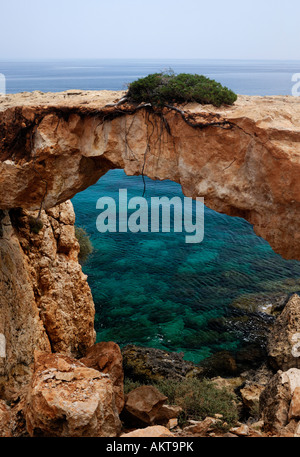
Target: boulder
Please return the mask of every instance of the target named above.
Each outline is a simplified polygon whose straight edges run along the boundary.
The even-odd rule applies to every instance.
[[[262,392],[260,396],[259,406],[261,415],[264,422],[264,430],[277,433],[282,434],[283,430],[289,423],[289,415],[290,405],[295,389],[300,386],[300,370],[296,369],[291,369],[286,372],[279,371],[273,377]]]
[[[210,417],[207,417],[202,421],[189,420],[189,425],[183,429],[185,433],[190,433],[195,434],[204,435],[210,430],[218,423],[222,423],[220,419]]]
[[[127,438],[136,437],[142,438],[147,437],[155,438],[164,437],[170,437],[174,436],[172,432],[165,427],[164,427],[160,425],[155,425],[157,426],[150,426],[142,429],[138,429],[128,433],[123,434],[119,437],[129,437]]]
[[[286,371],[292,368],[300,368],[300,299],[299,295],[295,294],[289,300],[281,314],[277,318],[268,338],[267,346],[267,350],[271,365],[274,369]]]
[[[12,435],[11,411],[8,405],[2,400],[0,400],[0,437],[11,437]]]
[[[123,361],[121,351],[118,345],[113,342],[102,342],[94,345],[88,349],[84,358],[79,360],[87,366],[87,367],[92,368],[101,372],[109,374],[110,378],[112,382],[115,395],[115,400],[118,411],[121,412],[124,406],[124,397],[123,384],[124,380],[123,365]]]
[[[25,414],[27,429],[30,436],[71,437],[113,437],[119,434],[121,426],[115,402],[112,382],[108,375],[87,367],[83,364],[66,356],[58,354],[43,353],[39,352],[35,357],[34,372],[27,398],[27,405]]]
[[[259,401],[260,395],[264,389],[265,387],[262,385],[254,383],[249,383],[244,386],[240,391],[243,403],[245,407],[250,413],[255,414],[255,412],[259,410]]]
[[[229,431],[229,432],[238,436],[248,436],[249,434],[249,427],[245,424],[241,424],[240,426],[231,428]]]
[[[139,422],[150,425],[154,424],[161,408],[167,400],[167,397],[161,394],[155,387],[146,385],[137,388],[130,392],[127,396],[124,409],[127,417],[134,422]]]
[[[154,348],[140,347],[133,345],[127,345],[122,350],[125,376],[143,382],[150,382],[159,381],[168,378],[179,381],[187,377],[199,376],[203,370],[199,367],[191,362],[183,360],[184,353],[176,353]]]
[[[171,419],[176,419],[183,410],[180,406],[172,405],[162,405],[157,414],[155,418],[155,422],[158,424],[163,424],[168,423]]]
[[[296,419],[296,420],[300,420],[300,387],[296,387],[293,394],[290,406],[289,413],[289,420]]]

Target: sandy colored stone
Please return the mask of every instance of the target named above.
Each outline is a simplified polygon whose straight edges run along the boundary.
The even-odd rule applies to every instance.
[[[189,420],[190,425],[184,428],[184,432],[195,434],[205,435],[216,423],[220,422],[220,420],[216,418],[208,417],[207,417],[202,421]]]
[[[248,436],[249,434],[249,427],[245,424],[243,424],[238,427],[234,427],[229,430],[229,432],[234,434],[238,436]]]
[[[109,375],[113,385],[115,396],[116,405],[120,414],[124,406],[124,394],[123,385],[124,381],[123,362],[121,351],[119,346],[113,342],[101,342],[96,344],[87,350],[85,357],[80,359],[80,361],[89,367]]]
[[[94,317],[95,313],[92,295],[86,279],[78,262],[79,247],[74,231],[74,226],[64,224],[74,222],[74,212],[72,204],[70,200],[47,212],[41,211],[42,229],[37,233],[32,232],[30,224],[37,218],[37,212],[13,210],[2,219],[2,236],[0,242],[0,333],[5,337],[6,356],[0,359],[0,390],[6,398],[10,398],[29,382],[32,371],[35,350],[60,352],[71,356],[80,357],[95,342]],[[60,241],[62,235],[64,239],[63,247]]]
[[[163,404],[167,401],[167,397],[161,394],[155,387],[146,385],[137,388],[131,391],[127,396],[125,404],[125,411],[132,419],[136,419],[150,425],[154,423],[159,412]]]
[[[279,369],[285,371],[292,367],[300,368],[300,295],[294,294],[287,303],[282,312],[277,318],[268,338],[268,344],[267,349],[270,360],[275,369]]]
[[[240,95],[233,106],[216,107],[191,103],[184,106],[185,114],[164,108],[165,128],[161,128],[161,113],[142,108],[135,111],[136,106],[127,104],[116,107],[108,106],[123,96],[125,92],[93,91],[76,91],[45,94],[37,91],[33,93],[9,94],[0,98],[0,208],[5,209],[20,207],[31,210],[38,209],[45,193],[45,180],[47,184],[47,194],[43,205],[47,209],[65,201],[95,182],[111,168],[123,168],[129,176],[143,173],[152,179],[169,179],[179,183],[185,195],[191,197],[205,197],[205,204],[216,211],[245,218],[253,225],[256,233],[266,239],[275,251],[287,258],[300,259],[299,227],[300,183],[298,178],[300,171],[300,98],[289,96],[268,96],[264,97]],[[146,163],[144,157],[147,144],[149,145]]]
[[[296,387],[293,393],[292,400],[290,405],[289,414],[289,420],[294,419],[300,420],[300,387]]]
[[[165,427],[163,426],[157,425],[155,426],[150,426],[142,429],[138,429],[128,433],[123,434],[119,437],[124,438],[128,438],[137,437],[141,438],[148,437],[153,438],[166,437],[170,437],[174,436],[172,432]]]
[[[294,435],[294,437],[299,437],[300,439],[300,421],[296,428]]]
[[[172,418],[171,420],[170,418],[166,426],[169,430],[170,430],[178,426],[178,422],[177,418]]]
[[[158,412],[156,416],[155,421],[157,424],[162,424],[166,423],[171,419],[177,418],[179,415],[183,410],[180,406],[175,405],[171,405],[165,404],[166,405],[162,405]]]
[[[0,437],[11,437],[12,435],[12,422],[11,411],[8,405],[2,400],[0,400]]]
[[[264,386],[254,383],[250,383],[240,390],[240,392],[244,406],[251,412],[259,408],[259,400],[261,392],[264,390]]]
[[[36,354],[34,372],[27,398],[26,419],[27,430],[30,436],[75,437],[113,437],[119,434],[121,427],[117,409],[115,405],[113,387],[108,375],[92,369],[69,357],[58,354],[49,354],[40,352]],[[64,363],[63,372],[58,368],[62,368],[61,359]],[[69,365],[68,369],[65,364]]]
[[[264,422],[264,430],[268,432],[269,431],[275,433],[282,434],[290,431],[286,429],[289,423],[289,413],[290,405],[294,392],[300,385],[300,370],[293,368],[286,372],[278,371],[269,382],[260,395],[260,410],[262,419]],[[295,427],[292,423],[290,427],[293,431]]]

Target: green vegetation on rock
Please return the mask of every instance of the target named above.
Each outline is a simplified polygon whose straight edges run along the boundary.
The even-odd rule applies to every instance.
[[[35,234],[38,234],[43,227],[43,223],[41,219],[38,217],[36,218],[32,216],[29,216],[28,220],[29,222],[30,231]]]
[[[83,228],[75,226],[75,235],[79,243],[80,247],[80,251],[78,257],[79,262],[82,264],[86,261],[88,257],[93,251],[93,247],[88,234],[87,233]]]
[[[128,89],[127,97],[133,101],[138,103],[147,102],[157,106],[163,106],[167,104],[177,103],[194,102],[202,104],[211,104],[218,107],[222,105],[232,105],[237,99],[237,95],[231,90],[217,82],[202,75],[182,73],[177,75],[172,71],[150,74],[131,83]]]
[[[183,425],[189,420],[203,420],[207,417],[213,417],[217,414],[222,414],[222,421],[227,424],[225,427],[229,428],[235,425],[238,420],[238,401],[236,395],[232,393],[224,387],[220,388],[215,385],[211,380],[205,379],[187,378],[180,381],[165,379],[151,384],[159,390],[164,395],[169,398],[167,403],[180,406],[183,410],[179,418],[179,424]],[[125,378],[124,389],[125,394],[138,387],[143,384]]]

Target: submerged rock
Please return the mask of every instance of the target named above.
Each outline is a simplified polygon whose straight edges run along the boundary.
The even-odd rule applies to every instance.
[[[284,307],[288,301],[290,295],[287,293],[268,293],[258,294],[252,293],[254,294],[246,294],[241,296],[234,300],[231,304],[232,307],[243,310],[250,313],[259,313],[274,314],[280,312]]]

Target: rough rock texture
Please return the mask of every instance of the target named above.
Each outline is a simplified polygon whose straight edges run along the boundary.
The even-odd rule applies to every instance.
[[[144,174],[153,179],[169,179],[180,183],[185,195],[192,197],[205,197],[205,203],[213,209],[230,215],[243,217],[253,224],[257,234],[267,239],[275,251],[287,258],[300,258],[300,246],[298,233],[300,200],[300,186],[298,177],[300,170],[300,99],[287,96],[259,97],[239,96],[234,106],[218,108],[196,104],[184,105],[185,114],[165,108],[162,114],[148,106],[137,109],[133,105],[105,106],[122,97],[122,92],[70,91],[56,94],[26,93],[0,97],[0,200],[2,209],[19,207],[36,210],[44,199],[44,208],[50,208],[70,198],[76,193],[94,183],[110,168],[123,168],[128,175]]]
[[[240,391],[243,403],[246,408],[250,413],[255,414],[255,412],[259,410],[259,403],[260,395],[264,389],[264,386],[257,384],[253,383],[249,383],[249,384],[244,386]]]
[[[11,411],[7,404],[2,400],[0,400],[0,437],[11,437],[12,435],[12,428]]]
[[[293,393],[289,411],[289,417],[288,415],[289,420],[296,419],[299,421],[300,419],[300,387],[296,387]]]
[[[200,435],[204,435],[218,423],[220,423],[220,419],[210,417],[206,417],[203,421],[198,421],[190,420],[190,425],[184,428],[184,431],[188,433],[198,434]]]
[[[123,361],[120,348],[115,342],[100,342],[88,349],[84,358],[80,359],[81,362],[87,366],[103,373],[108,373],[112,382],[115,395],[115,400],[118,411],[121,412],[124,406],[124,398],[123,381],[124,383]]]
[[[294,294],[290,299],[282,312],[276,320],[268,339],[267,349],[271,364],[276,370],[280,369],[284,371],[294,367],[296,368],[300,368],[300,299],[299,295]]]
[[[123,438],[128,438],[137,437],[141,438],[148,437],[153,438],[166,437],[170,437],[175,436],[166,427],[158,425],[154,426],[150,426],[142,429],[137,429],[131,432],[122,434],[120,437]]]
[[[263,391],[260,396],[260,410],[264,424],[265,431],[268,431],[278,433],[282,435],[287,431],[294,432],[295,430],[296,423],[289,423],[289,413],[291,401],[296,388],[300,387],[300,369],[293,368],[285,372],[278,371],[276,375],[272,378]]]
[[[121,425],[115,404],[113,387],[108,375],[92,369],[68,357],[57,354],[38,353],[35,362],[35,369],[27,399],[26,420],[28,432],[32,436],[73,437],[111,437],[116,436],[120,433]]]
[[[36,233],[40,227],[36,221],[37,212],[19,210],[4,211],[1,223],[0,250],[0,333],[5,342],[4,352],[0,358],[0,394],[9,399],[30,380],[35,349],[50,352],[58,352],[77,357],[82,355],[95,342],[94,319],[94,305],[91,292],[77,259],[79,248],[74,232],[74,224],[75,216],[71,202],[68,201],[50,210],[41,212],[42,229]]]
[[[138,380],[142,382],[157,381],[162,380],[166,378],[170,378],[174,380],[181,380],[187,377],[191,377],[199,375],[203,370],[191,362],[183,360],[184,353],[175,353],[154,348],[140,347],[133,345],[127,345],[122,350],[125,376]]]
[[[125,405],[125,413],[134,421],[139,421],[145,424],[151,425],[155,423],[156,418],[159,414],[160,409],[167,400],[167,397],[161,394],[155,387],[151,386],[142,386],[133,390],[127,395]]]
[[[170,420],[175,419],[176,419],[183,410],[180,406],[174,405],[162,405],[157,414],[155,418],[155,422],[158,424],[167,424]]]

